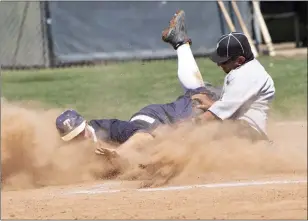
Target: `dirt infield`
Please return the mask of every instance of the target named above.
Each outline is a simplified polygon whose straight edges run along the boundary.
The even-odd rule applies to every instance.
[[[5,219],[110,219],[234,219],[238,218],[253,219],[307,219],[307,183],[301,183],[299,184],[274,184],[254,186],[223,187],[211,188],[194,188],[186,190],[157,191],[149,192],[136,192],[132,188],[122,192],[93,194],[78,194],[60,195],[59,193],[69,189],[67,188],[53,188],[30,191],[2,192],[2,218]],[[89,185],[84,184],[74,188],[85,188]]]
[[[48,110],[32,109],[14,104],[2,103],[1,140],[2,181],[1,214],[3,219],[113,219],[145,219],[150,218],[165,219],[169,218],[184,219],[210,219],[253,218],[257,219],[290,218],[307,218],[307,182],[290,182],[307,180],[307,122],[286,122],[282,123],[270,122],[269,133],[274,142],[271,146],[263,143],[251,144],[232,137],[224,140],[214,141],[211,136],[215,125],[198,128],[184,127],[172,132],[168,132],[167,137],[162,137],[154,142],[144,144],[147,151],[130,155],[122,162],[107,162],[94,154],[89,143],[77,145],[63,145],[56,134],[54,127],[54,119],[59,110]],[[164,188],[178,186],[172,189],[159,189],[155,191],[139,191],[143,186]],[[153,166],[152,171],[141,169],[138,165],[147,162]],[[208,185],[194,189],[186,185]],[[258,181],[264,184],[251,185]],[[269,183],[264,181],[274,181]]]

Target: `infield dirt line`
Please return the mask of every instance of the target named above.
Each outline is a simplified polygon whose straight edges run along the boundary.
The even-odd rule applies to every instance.
[[[281,126],[286,125],[307,125],[307,121],[284,121],[275,123],[277,125],[283,125]]]
[[[113,193],[115,193],[122,192],[130,190],[140,192],[146,192],[169,191],[174,191],[194,189],[199,188],[197,189],[212,188],[222,188],[241,187],[258,186],[273,185],[296,184],[300,184],[307,183],[307,179],[302,179],[298,180],[282,180],[260,181],[238,182],[219,183],[207,184],[193,185],[177,186],[173,186],[157,188],[134,189],[106,189],[111,186],[113,186],[109,184],[105,185],[106,184],[97,185],[94,188],[81,190],[70,191],[63,193],[63,195],[67,195],[88,194]]]

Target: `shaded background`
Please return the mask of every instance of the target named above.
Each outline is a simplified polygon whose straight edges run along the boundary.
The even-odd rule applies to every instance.
[[[157,59],[175,56],[175,51],[161,40],[161,32],[167,25],[174,12],[179,9],[184,9],[186,13],[187,23],[189,34],[193,41],[192,50],[195,55],[206,55],[214,50],[216,42],[220,35],[229,32],[228,27],[216,1],[196,2],[167,2],[163,1],[147,2],[60,2],[1,2],[0,13],[0,29],[1,33],[0,44],[0,60],[2,67],[30,67],[34,66],[45,67],[74,63],[110,60],[141,59]],[[307,2],[262,2],[261,7],[274,42],[296,41],[298,46],[306,43],[307,16],[305,9]],[[250,1],[242,1],[237,3],[245,22],[257,45],[263,41],[259,31],[254,28],[254,16]],[[242,31],[235,16],[232,12],[230,2],[224,2],[236,26],[236,30]]]

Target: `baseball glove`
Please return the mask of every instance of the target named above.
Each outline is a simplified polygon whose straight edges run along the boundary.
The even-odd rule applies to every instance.
[[[200,101],[198,98],[193,98],[192,96],[192,105],[193,113],[193,117],[196,117],[204,113],[205,111],[204,109],[200,108],[200,105],[202,105],[201,99]]]
[[[197,124],[201,123],[200,116],[207,111],[210,106],[211,106],[213,102],[212,99],[209,98],[207,94],[203,93],[198,93],[200,94],[196,94],[191,97],[192,101],[193,112],[192,121]]]

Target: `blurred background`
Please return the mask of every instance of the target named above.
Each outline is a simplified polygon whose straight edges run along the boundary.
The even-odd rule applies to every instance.
[[[216,1],[193,2],[170,2],[166,1],[140,2],[109,2],[105,1],[87,2],[52,1],[36,2],[24,1],[26,2],[1,2],[0,13],[0,61],[3,68],[52,67],[64,66],[74,64],[91,64],[99,62],[141,59],[161,59],[176,56],[174,50],[161,41],[161,32],[167,25],[174,12],[179,9],[184,9],[186,13],[187,23],[189,34],[193,41],[192,50],[196,56],[206,56],[215,49],[216,42],[220,35],[230,32],[230,29],[222,11]],[[307,47],[307,1],[261,1],[259,5],[274,46],[275,50],[280,51]],[[238,1],[237,5],[247,28],[259,53],[267,54],[267,50],[257,17],[251,1]],[[225,1],[224,5],[236,29],[242,31],[239,21],[231,6],[231,2]]]

